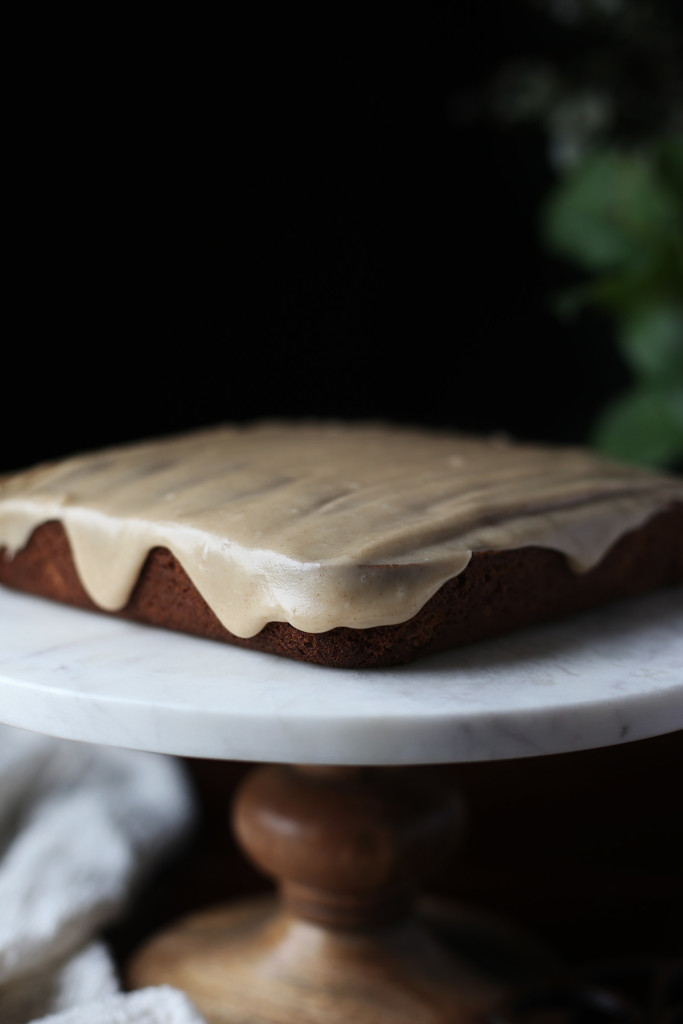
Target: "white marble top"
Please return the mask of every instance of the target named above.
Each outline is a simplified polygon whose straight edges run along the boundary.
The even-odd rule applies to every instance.
[[[327,669],[125,622],[96,613],[83,612],[0,589],[0,722],[65,738],[180,755],[249,761],[380,765],[489,760],[572,751],[649,737],[683,728],[683,587],[453,652],[430,656],[405,667],[365,671]]]

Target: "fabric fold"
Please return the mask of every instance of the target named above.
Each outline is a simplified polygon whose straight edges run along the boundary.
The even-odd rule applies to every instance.
[[[156,994],[122,993],[109,952],[100,940],[102,932],[122,916],[151,870],[189,834],[195,819],[194,795],[179,760],[163,755],[97,746],[56,739],[0,725],[0,1020],[5,1024],[23,1024],[54,1016],[76,1022],[193,1022],[200,1018],[163,1006],[190,1006],[182,993],[158,992],[160,1017],[151,1015]]]

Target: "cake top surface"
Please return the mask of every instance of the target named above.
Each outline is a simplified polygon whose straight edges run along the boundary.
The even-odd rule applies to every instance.
[[[518,443],[436,430],[372,423],[262,421],[243,425],[223,425],[106,449],[40,465],[0,480],[0,544],[10,556],[26,544],[37,525],[54,519],[64,524],[83,585],[97,604],[110,610],[124,607],[150,549],[159,545],[172,551],[221,622],[237,636],[252,636],[270,621],[282,621],[313,633],[342,625],[358,628],[404,621],[416,613],[440,586],[465,568],[473,552],[539,545],[561,551],[578,572],[592,567],[619,537],[675,502],[683,502],[683,480],[675,476],[608,460],[580,448]]]

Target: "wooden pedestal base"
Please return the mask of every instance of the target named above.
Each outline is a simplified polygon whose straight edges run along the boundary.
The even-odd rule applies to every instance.
[[[416,908],[415,893],[443,857],[451,853],[463,818],[457,795],[440,789],[437,774],[420,769],[341,769],[268,767],[255,770],[246,778],[235,802],[235,831],[254,862],[279,881],[279,899],[259,900],[196,914],[152,940],[132,961],[128,981],[134,987],[168,983],[184,990],[211,1024],[471,1024],[489,1013],[507,994],[507,980],[471,954],[474,948],[497,947],[498,961],[509,936],[492,936],[472,922],[454,927],[474,939],[468,952],[457,951],[446,915],[430,924]],[[522,963],[530,950],[515,950],[514,955]]]
[[[160,983],[171,984],[186,991],[211,1024],[384,1024],[460,1024],[479,1020],[506,995],[506,983],[456,956],[416,920],[364,932],[332,931],[279,910],[272,900],[259,900],[194,915],[152,941],[136,958],[129,975],[135,987]]]

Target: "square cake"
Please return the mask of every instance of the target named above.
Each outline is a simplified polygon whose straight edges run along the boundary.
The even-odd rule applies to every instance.
[[[577,447],[522,443],[443,430],[370,422],[261,421],[247,424],[226,424],[81,454],[0,478],[0,583],[52,599],[158,626],[329,666],[363,668],[408,662],[423,654],[457,646],[683,581],[683,479],[676,475],[613,461]]]

